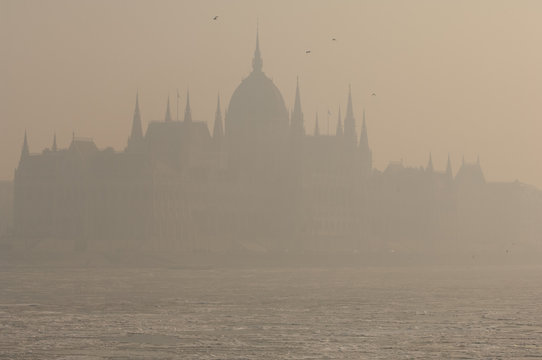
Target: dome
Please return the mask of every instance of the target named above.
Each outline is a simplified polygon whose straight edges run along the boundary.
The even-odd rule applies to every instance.
[[[271,79],[270,79],[262,72],[256,72],[254,71],[246,78],[241,83],[234,92],[229,103],[226,120],[228,122],[247,122],[245,125],[251,126],[249,122],[256,122],[264,124],[269,123],[282,123],[287,126],[288,120],[288,115],[282,95]]]
[[[226,133],[228,137],[237,139],[247,137],[256,138],[271,139],[276,136],[281,137],[287,134],[288,130],[288,113],[282,95],[271,79],[268,78],[262,71],[262,61],[259,49],[259,42],[257,36],[256,47],[253,62],[253,70],[249,76],[243,80],[234,92],[231,98],[226,115]]]

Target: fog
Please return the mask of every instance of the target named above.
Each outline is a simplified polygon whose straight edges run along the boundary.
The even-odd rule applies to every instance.
[[[539,102],[542,91],[542,55],[537,46],[542,27],[538,17],[542,6],[536,1],[458,1],[443,3],[428,1],[272,1],[147,2],[143,1],[1,1],[0,5],[0,43],[2,50],[0,65],[0,116],[2,123],[0,143],[0,179],[11,179],[18,160],[16,149],[20,149],[25,128],[29,132],[31,152],[38,152],[51,145],[53,133],[57,133],[59,145],[68,146],[74,130],[77,136],[92,137],[99,147],[124,148],[131,121],[135,93],[139,88],[143,123],[163,119],[168,93],[174,101],[177,88],[182,96],[180,108],[181,118],[187,87],[192,91],[193,118],[213,124],[217,91],[226,105],[241,79],[249,74],[256,26],[259,18],[264,70],[282,92],[288,109],[293,107],[296,76],[300,78],[307,131],[312,132],[316,111],[325,122],[327,111],[331,110],[330,129],[335,130],[338,106],[345,108],[348,84],[352,84],[358,130],[361,122],[361,109],[366,107],[376,168],[383,170],[391,160],[403,160],[410,166],[425,165],[430,151],[437,169],[444,169],[448,153],[455,170],[460,166],[462,156],[473,162],[479,154],[488,180],[521,182],[542,186],[542,171],[537,165],[537,157],[542,151],[537,135],[541,131]]]
[[[542,171],[538,165],[541,68],[539,2],[474,1],[294,1],[191,1],[0,1],[0,198],[0,354],[12,358],[107,359],[112,358],[257,359],[524,358],[541,354],[540,316],[542,235]]]

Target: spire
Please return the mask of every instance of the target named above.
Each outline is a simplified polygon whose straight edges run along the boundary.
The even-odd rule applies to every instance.
[[[338,116],[338,120],[336,132],[336,136],[343,136],[343,129],[341,115],[340,105],[339,107]]]
[[[300,92],[299,87],[299,77],[297,77],[296,84],[296,91],[294,109],[294,113],[299,112],[301,112]]]
[[[142,132],[142,128],[140,112],[138,98],[138,91],[136,94],[136,101],[134,113],[133,118],[132,128],[131,135],[131,140],[139,140],[143,138]]]
[[[29,150],[27,138],[27,133],[25,129],[24,138],[21,154],[20,161],[21,162],[26,158],[29,156]]]
[[[446,175],[449,177],[453,177],[452,170],[451,162],[449,153],[448,155],[447,166],[446,171]]]
[[[352,100],[351,91],[351,86],[349,83],[349,92],[348,97],[347,112],[346,117],[354,117],[353,112]]]
[[[192,122],[192,118],[191,113],[189,95],[189,90],[187,90],[187,99],[185,111],[184,118],[184,122]]]
[[[433,168],[432,156],[430,152],[429,157],[428,164],[426,168],[426,171],[429,172],[433,172],[434,169]]]
[[[360,136],[359,145],[360,149],[369,149],[368,139],[368,135],[367,131],[365,115],[365,109],[363,109],[363,115],[362,126]]]
[[[318,113],[316,113],[315,124],[314,132],[314,136],[319,136],[320,134],[319,128]]]
[[[213,138],[215,142],[219,142],[223,136],[223,131],[222,118],[220,104],[220,98],[218,94],[217,101],[217,107],[215,115],[215,119],[213,133]]]
[[[356,145],[357,141],[357,137],[355,129],[355,120],[353,112],[352,100],[351,91],[351,87],[349,84],[349,89],[347,107],[347,111],[346,116],[344,120],[344,134],[347,139],[349,144]]]
[[[256,46],[252,63],[253,68],[253,72],[260,72],[262,71],[263,61],[261,57],[261,55],[259,45],[259,26],[257,26],[256,42]]]
[[[57,151],[57,144],[56,137],[56,133],[54,133],[53,145],[52,146],[52,151]]]
[[[297,78],[296,91],[294,109],[291,115],[291,129],[294,134],[300,135],[304,135],[304,124],[303,113],[301,107],[300,95],[299,84],[299,78]]]
[[[170,99],[168,94],[167,104],[167,108],[165,118],[165,122],[170,122],[171,120],[170,103]]]
[[[369,148],[367,127],[366,126],[365,109],[363,109],[363,113],[362,124],[359,143],[360,156],[361,164],[363,172],[366,176],[370,175],[372,171],[372,152],[370,148]]]

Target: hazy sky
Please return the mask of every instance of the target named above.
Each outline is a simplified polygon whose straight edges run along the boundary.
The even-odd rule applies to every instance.
[[[299,76],[306,130],[313,133],[315,112],[319,111],[321,131],[326,132],[326,111],[331,110],[330,129],[334,132],[338,106],[346,107],[348,83],[351,83],[358,132],[363,107],[366,108],[370,143],[376,168],[383,170],[389,161],[403,159],[406,165],[425,166],[430,151],[437,171],[445,168],[447,155],[451,155],[455,173],[464,154],[466,161],[475,161],[479,154],[487,180],[512,181],[516,179],[542,187],[541,143],[542,95],[542,1],[461,0],[395,1],[135,1],[131,0],[99,1],[0,1],[0,179],[11,179],[19,158],[24,130],[28,131],[30,152],[40,152],[51,145],[55,130],[60,147],[67,147],[73,135],[93,138],[99,147],[113,146],[117,150],[124,149],[131,125],[136,89],[139,93],[143,121],[163,120],[168,92],[171,96],[174,117],[176,88],[182,95],[179,111],[182,119],[187,88],[190,88],[193,119],[208,121],[211,132],[218,91],[225,109],[234,89],[251,70],[257,18],[260,26],[260,41],[265,71],[281,90],[288,107],[293,107],[296,77]]]

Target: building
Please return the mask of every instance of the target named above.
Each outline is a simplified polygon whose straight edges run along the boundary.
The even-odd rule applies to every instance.
[[[306,134],[299,84],[297,84],[294,109],[289,115],[280,91],[263,71],[263,62],[257,37],[251,72],[234,91],[226,111],[224,125],[219,98],[212,135],[205,122],[193,120],[188,94],[183,121],[173,121],[168,103],[164,121],[150,123],[144,132],[137,95],[131,131],[125,151],[117,152],[110,148],[99,150],[91,139],[73,137],[68,149],[58,149],[55,138],[51,147],[38,154],[30,153],[26,133],[14,182],[14,234],[29,248],[48,238],[57,239],[67,247],[82,250],[92,248],[113,251],[128,249],[177,252],[245,250],[258,252],[309,251],[374,252],[399,251],[407,252],[422,249],[449,251],[467,244],[490,241],[500,234],[499,241],[513,238],[539,245],[541,205],[542,201],[538,190],[516,183],[499,185],[486,182],[480,164],[463,164],[454,179],[449,158],[446,171],[441,173],[434,170],[431,156],[426,168],[409,168],[393,162],[382,172],[374,170],[365,116],[358,132],[350,88],[345,118],[339,113],[336,135],[320,135],[318,119],[313,134]],[[501,199],[506,199],[506,207],[501,206]],[[492,223],[498,216],[500,223]]]

